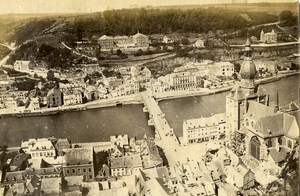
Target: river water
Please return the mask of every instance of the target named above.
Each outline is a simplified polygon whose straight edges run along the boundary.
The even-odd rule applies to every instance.
[[[131,137],[135,136],[140,139],[145,133],[154,137],[154,131],[153,127],[149,127],[147,123],[148,119],[148,114],[142,111],[142,105],[125,105],[121,107],[114,107],[102,108],[84,111],[73,112],[69,112],[57,115],[33,117],[8,117],[0,119],[0,146],[6,144],[10,146],[19,146],[21,141],[31,138],[42,137],[48,137],[52,136],[60,138],[68,138],[75,142],[83,142],[108,141],[110,135],[123,134],[127,134]],[[182,136],[182,124],[184,120],[209,116],[214,113],[218,113],[225,112],[225,98],[229,92],[217,93],[219,94],[174,99],[161,101],[159,104],[167,119],[177,136]],[[281,79],[282,80],[262,85],[270,95],[270,104],[273,105],[276,98],[276,92],[278,88],[280,104],[284,105],[298,98],[299,79],[299,75]]]

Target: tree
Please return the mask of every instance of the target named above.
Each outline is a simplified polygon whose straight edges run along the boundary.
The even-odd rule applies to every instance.
[[[279,15],[279,17],[281,22],[285,22],[291,19],[293,16],[292,12],[289,10],[286,10],[282,11]]]
[[[116,52],[117,56],[121,56],[122,52],[119,48]]]
[[[136,56],[142,56],[143,55],[143,51],[140,49],[133,55]]]
[[[189,45],[190,43],[190,41],[186,38],[182,38],[181,40],[181,44],[185,45]]]
[[[289,10],[285,10],[283,11],[279,14],[279,16],[280,22],[288,26],[297,25],[297,17],[298,16],[294,17],[292,12]]]
[[[49,81],[53,81],[54,77],[55,79],[54,72],[51,70],[50,69],[47,73],[47,78]]]

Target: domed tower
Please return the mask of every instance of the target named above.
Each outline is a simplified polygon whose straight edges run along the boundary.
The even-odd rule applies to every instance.
[[[245,44],[244,55],[244,60],[241,66],[240,72],[241,80],[241,88],[243,88],[245,94],[249,95],[256,92],[255,91],[256,86],[254,82],[254,81],[257,71],[256,72],[256,67],[252,59],[252,54],[251,43],[249,38],[247,38],[247,40]]]
[[[265,90],[256,84],[255,83],[255,77],[257,72],[256,67],[252,59],[252,52],[250,39],[248,38],[245,44],[244,53],[244,60],[241,66],[240,72],[241,82],[236,85],[230,92],[226,99],[226,124],[227,128],[226,133],[226,139],[229,147],[234,148],[235,142],[239,143],[241,141],[237,141],[236,136],[239,130],[243,127],[244,123],[244,115],[246,114],[248,107],[249,100],[254,101],[268,105],[268,96]]]

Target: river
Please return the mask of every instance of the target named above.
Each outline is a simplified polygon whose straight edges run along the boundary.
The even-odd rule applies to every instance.
[[[142,105],[125,105],[121,107],[111,107],[95,109],[85,111],[69,112],[57,115],[34,117],[8,117],[0,119],[0,146],[4,144],[11,146],[19,146],[21,141],[31,138],[42,137],[48,137],[52,136],[60,138],[68,138],[75,142],[83,142],[108,141],[110,135],[123,134],[127,134],[131,137],[135,136],[140,139],[145,133],[154,137],[154,131],[153,127],[149,127],[147,123],[148,119],[148,114],[142,111]],[[167,119],[177,136],[182,136],[182,124],[184,120],[209,116],[214,113],[218,113],[225,112],[225,98],[229,92],[225,92],[212,95],[189,97],[161,101],[159,104]],[[299,75],[295,75],[272,83],[262,85],[270,95],[270,104],[274,105],[277,88],[279,93],[279,100],[282,105],[286,104],[298,98]]]

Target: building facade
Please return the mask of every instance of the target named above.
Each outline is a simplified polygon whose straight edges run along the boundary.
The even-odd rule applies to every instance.
[[[62,92],[61,92],[59,88],[54,88],[50,90],[47,94],[47,106],[50,107],[55,107],[62,106],[63,104]]]
[[[225,138],[226,124],[225,117],[225,113],[220,113],[222,114],[216,114],[210,117],[204,118],[186,120],[183,124],[183,144],[190,144],[204,142],[213,141],[218,140],[222,138]]]
[[[137,34],[130,36],[115,36],[115,37],[104,35],[99,38],[98,41],[101,47],[101,50],[106,51],[108,51],[112,49],[136,49],[145,48],[149,47],[149,37],[145,35],[138,32]]]
[[[32,158],[38,158],[55,157],[56,155],[56,151],[53,144],[52,143],[49,138],[40,138],[38,139],[30,139],[27,141],[22,141],[21,147],[26,153],[30,154]]]
[[[62,168],[63,174],[65,177],[72,176],[82,176],[84,181],[89,181],[93,180],[95,176],[94,171],[94,153],[93,148],[73,148],[71,149],[65,149],[65,159],[66,163],[64,164]]]
[[[277,33],[275,33],[275,32],[272,28],[272,31],[267,33],[264,33],[263,29],[260,34],[260,42],[267,43],[276,43],[277,41]]]

